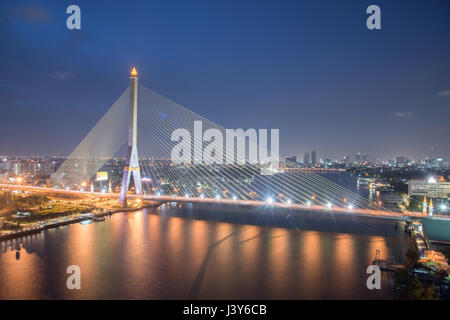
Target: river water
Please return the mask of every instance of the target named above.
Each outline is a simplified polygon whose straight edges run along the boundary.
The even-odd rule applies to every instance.
[[[390,276],[384,273],[382,277],[381,290],[368,290],[366,284],[366,268],[374,259],[376,250],[380,250],[381,258],[400,262],[409,246],[409,238],[393,220],[316,212],[294,212],[271,208],[247,208],[215,205],[167,204],[160,207],[132,213],[118,213],[101,222],[69,225],[30,236],[1,243],[0,270],[0,299],[253,299],[389,299],[393,297]],[[67,276],[66,270],[69,265],[78,265],[81,271],[81,290],[69,290],[66,285]]]

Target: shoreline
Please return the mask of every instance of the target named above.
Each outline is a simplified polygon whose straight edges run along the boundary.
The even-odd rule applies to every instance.
[[[27,229],[0,235],[0,242],[13,239],[18,238],[29,235],[36,234],[49,229],[57,228],[61,226],[77,223],[88,220],[92,220],[96,218],[106,217],[119,212],[132,212],[142,210],[146,208],[157,207],[163,203],[158,203],[154,204],[144,205],[139,207],[133,208],[124,208],[112,210],[108,210],[107,212],[94,214],[93,216],[84,216],[62,221],[49,224],[39,227],[25,228]]]

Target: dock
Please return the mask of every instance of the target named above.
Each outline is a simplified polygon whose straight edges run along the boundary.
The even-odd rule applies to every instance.
[[[48,229],[57,228],[61,226],[77,223],[88,220],[93,220],[97,222],[104,221],[106,217],[119,212],[132,212],[141,210],[150,207],[159,206],[162,202],[161,203],[145,205],[140,207],[124,208],[119,209],[115,210],[110,210],[100,213],[93,214],[93,213],[88,214],[74,218],[69,219],[56,222],[49,221],[44,225],[40,225],[45,221],[42,221],[31,227],[25,228],[0,235],[0,241],[4,241],[12,239],[39,233]]]
[[[380,259],[380,251],[378,250],[376,250],[376,254],[375,258],[372,263],[373,265],[377,265],[380,269],[381,271],[388,272],[395,271],[400,269],[404,269],[405,267],[404,265],[398,264],[395,263],[395,258],[394,256],[394,261],[390,262],[390,261]]]

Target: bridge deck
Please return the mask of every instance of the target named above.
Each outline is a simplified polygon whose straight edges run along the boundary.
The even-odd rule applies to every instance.
[[[350,208],[334,206],[330,208],[325,206],[309,205],[294,203],[276,202],[268,203],[263,201],[253,200],[214,199],[214,198],[189,197],[171,196],[141,195],[128,195],[129,198],[141,198],[147,200],[169,202],[198,203],[221,204],[249,206],[262,207],[270,207],[308,211],[314,211],[338,213],[359,215],[364,216],[373,216],[393,218],[399,219],[405,216],[412,217],[423,217],[423,214],[414,212],[397,212],[358,208]],[[112,199],[119,198],[119,194],[111,193],[103,193],[84,191],[59,189],[53,188],[6,184],[0,184],[0,188],[28,191],[30,192],[52,194],[56,195],[60,194],[76,196],[94,196]],[[450,219],[444,216],[436,216],[445,219]]]

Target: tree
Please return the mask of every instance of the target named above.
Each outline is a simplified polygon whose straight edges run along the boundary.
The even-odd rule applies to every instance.
[[[416,264],[417,264],[420,257],[418,252],[417,251],[409,248],[406,254],[406,258],[405,262],[406,268],[410,270],[413,269]]]
[[[418,300],[439,300],[439,294],[437,293],[437,289],[433,284],[425,288],[422,284],[417,278],[410,274],[409,270],[406,269],[396,270],[394,277],[395,277],[395,295],[397,299]]]
[[[409,204],[407,208],[410,211],[416,212],[420,212],[422,210],[420,210],[422,202],[418,197],[414,196],[412,196],[411,198],[410,196]]]
[[[443,251],[443,253],[445,256],[449,264],[450,264],[450,248],[445,248]]]

